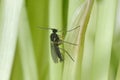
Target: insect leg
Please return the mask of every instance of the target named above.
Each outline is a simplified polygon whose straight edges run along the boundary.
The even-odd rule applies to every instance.
[[[72,43],[65,41],[61,41],[64,43],[70,44],[75,46],[79,45],[77,44]]]
[[[74,60],[71,56],[65,49],[61,48],[58,48],[64,51],[66,52],[64,53],[68,53],[67,54],[72,60],[74,63]]]

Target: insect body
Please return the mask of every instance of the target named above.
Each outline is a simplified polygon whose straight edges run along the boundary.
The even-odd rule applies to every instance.
[[[53,61],[56,63],[58,62],[58,58],[61,60],[59,61],[64,61],[63,57],[60,51],[59,46],[62,42],[61,41],[59,38],[59,36],[57,34],[57,29],[52,29],[52,32],[50,36],[51,42],[51,49]]]
[[[75,44],[61,40],[58,35],[57,32],[59,31],[57,29],[51,28],[38,27],[38,28],[43,29],[53,30],[52,31],[52,32],[50,36],[51,44],[51,52],[52,58],[55,63],[58,63],[58,61],[63,62],[64,60],[64,58],[60,51],[60,49],[64,51],[66,54],[67,52],[67,54],[71,59],[73,62],[74,60],[68,52],[64,49],[59,47],[59,45],[65,43],[73,45],[77,45]],[[76,27],[72,29],[67,31],[69,32],[73,30],[79,28],[77,27],[81,27],[79,26]]]

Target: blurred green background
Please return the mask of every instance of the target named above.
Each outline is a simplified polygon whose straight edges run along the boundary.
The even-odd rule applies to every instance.
[[[120,44],[120,8],[119,3],[120,5],[120,0],[17,0],[19,1],[14,0],[8,1],[10,0],[1,0],[0,3],[0,80],[120,80],[120,65],[119,61],[120,57],[120,50],[119,52]],[[81,27],[70,32],[58,33],[59,35],[63,37],[63,40],[73,43],[77,43],[77,46],[73,46],[64,44],[61,47],[68,51],[70,55],[74,58],[75,62],[72,62],[67,55],[63,51],[62,53],[66,61],[55,64],[51,58],[51,51],[49,35],[51,34],[51,30],[43,30],[37,27],[54,28],[65,31],[72,29],[77,26]]]

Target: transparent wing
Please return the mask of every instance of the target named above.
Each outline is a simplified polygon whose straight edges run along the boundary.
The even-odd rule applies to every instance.
[[[63,55],[61,54],[60,49],[58,46],[54,46],[56,53],[60,61],[60,62],[64,61]]]
[[[55,63],[58,63],[58,57],[56,53],[55,47],[52,41],[51,43],[51,54],[52,58]]]

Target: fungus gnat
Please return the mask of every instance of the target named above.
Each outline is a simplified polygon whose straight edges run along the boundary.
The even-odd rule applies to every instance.
[[[47,28],[43,27],[39,27],[37,28],[43,29],[52,30],[52,33],[50,34],[51,46],[51,52],[52,58],[55,63],[58,63],[58,59],[61,63],[62,62],[64,61],[64,58],[60,51],[61,50],[63,50],[66,54],[67,52],[67,54],[71,59],[74,63],[74,60],[68,52],[64,49],[59,47],[59,45],[64,44],[62,43],[67,43],[72,45],[76,45],[78,44],[69,43],[71,42],[64,41],[59,38],[58,33],[57,35],[58,30],[54,28]],[[80,27],[81,26],[78,26],[72,29],[67,31],[68,32],[69,32]],[[59,32],[61,32],[60,30]]]

